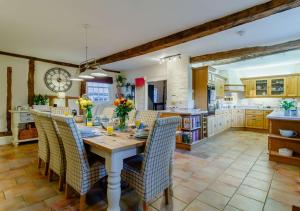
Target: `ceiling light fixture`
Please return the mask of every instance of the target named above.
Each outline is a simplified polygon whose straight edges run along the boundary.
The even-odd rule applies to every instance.
[[[76,69],[76,73],[69,78],[69,80],[74,81],[83,81],[83,79],[79,77],[79,73],[77,72],[80,72],[80,66],[77,71]]]
[[[174,55],[163,57],[159,59],[159,63],[161,64],[167,61],[174,61],[182,59],[181,58],[181,54],[177,54],[175,55]]]

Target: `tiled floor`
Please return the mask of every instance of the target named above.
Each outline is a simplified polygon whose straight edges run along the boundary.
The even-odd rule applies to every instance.
[[[254,211],[258,210],[277,211],[288,211],[292,209],[292,205],[300,206],[300,169],[296,167],[269,162],[267,154],[267,134],[243,131],[227,131],[208,140],[199,147],[191,152],[177,151],[175,156],[174,167],[174,187],[171,202],[168,206],[164,205],[163,197],[159,197],[151,203],[151,210],[180,210],[197,211],[224,210],[228,211],[241,210]],[[78,205],[78,200],[76,196],[69,200],[65,200],[63,194],[57,190],[58,185],[56,181],[49,183],[46,177],[37,170],[37,161],[36,157],[37,149],[37,144],[26,144],[15,148],[11,146],[0,146],[0,210],[75,210]],[[139,202],[133,191],[123,194],[121,204],[122,210],[138,210]],[[86,209],[88,210],[100,210],[106,207],[105,201],[101,201]]]

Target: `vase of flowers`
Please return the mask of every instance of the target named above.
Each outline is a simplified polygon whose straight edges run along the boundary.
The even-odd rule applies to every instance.
[[[122,98],[117,98],[114,102],[114,104],[116,107],[115,111],[116,115],[119,119],[119,125],[118,127],[120,131],[124,131],[126,128],[126,121],[128,118],[128,113],[134,109],[134,105],[133,101],[128,99]]]
[[[291,112],[292,109],[295,108],[296,108],[296,104],[295,100],[282,100],[280,103],[280,109],[281,107],[284,111],[284,115],[286,116],[290,116]]]
[[[84,95],[80,98],[79,99],[78,101],[80,106],[80,109],[83,110],[84,114],[85,122],[87,126],[93,126],[89,124],[92,124],[92,108],[94,105],[93,103],[86,94]]]

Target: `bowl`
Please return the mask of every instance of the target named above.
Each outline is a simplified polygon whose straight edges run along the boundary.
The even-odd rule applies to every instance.
[[[292,130],[287,130],[279,129],[281,136],[288,137],[292,137],[297,136],[297,132],[296,132]]]
[[[287,148],[280,148],[278,151],[279,155],[284,156],[291,157],[293,153],[293,151]]]

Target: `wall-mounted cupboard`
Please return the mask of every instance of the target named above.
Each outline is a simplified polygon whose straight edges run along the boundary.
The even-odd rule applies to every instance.
[[[290,74],[292,75],[287,75],[267,77],[245,78],[241,78],[242,83],[245,85],[245,97],[249,98],[258,97],[300,97],[300,74]]]

